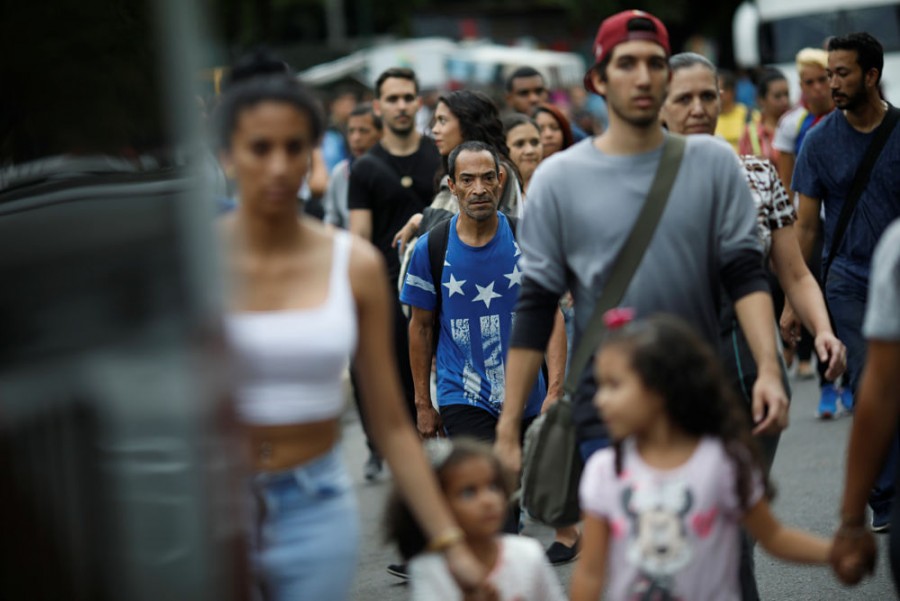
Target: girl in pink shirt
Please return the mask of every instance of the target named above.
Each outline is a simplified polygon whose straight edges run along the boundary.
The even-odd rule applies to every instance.
[[[585,467],[579,492],[585,518],[582,553],[572,577],[571,601],[596,601],[605,588],[609,601],[739,601],[739,539],[741,525],[771,554],[790,562],[826,564],[831,543],[783,525],[769,512],[768,491],[759,455],[738,400],[733,397],[715,353],[680,319],[659,315],[612,330],[605,340],[594,367],[599,386],[595,401],[616,445],[593,455]]]

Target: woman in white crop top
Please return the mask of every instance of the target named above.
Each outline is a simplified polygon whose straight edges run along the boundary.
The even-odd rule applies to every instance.
[[[258,515],[251,559],[257,585],[269,599],[346,599],[353,578],[358,552],[359,528],[352,488],[337,448],[342,407],[341,373],[355,350],[362,395],[374,439],[434,548],[444,551],[451,569],[461,586],[480,595],[486,575],[464,543],[422,452],[421,444],[400,400],[401,391],[391,348],[390,305],[385,268],[377,251],[367,243],[298,214],[296,195],[324,128],[316,102],[278,60],[257,54],[237,66],[216,113],[221,157],[226,172],[237,181],[241,206],[220,224],[227,251],[226,262],[232,285],[226,327],[236,364],[238,408],[249,442],[254,473],[252,488]]]

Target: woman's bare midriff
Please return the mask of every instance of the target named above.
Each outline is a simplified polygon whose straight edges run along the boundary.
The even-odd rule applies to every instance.
[[[339,420],[332,419],[323,421],[310,423],[268,426],[258,425],[249,425],[245,426],[249,443],[251,465],[255,471],[281,471],[306,463],[326,453],[334,447],[339,438]]]

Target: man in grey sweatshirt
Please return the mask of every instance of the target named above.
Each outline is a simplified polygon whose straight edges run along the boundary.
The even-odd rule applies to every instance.
[[[517,307],[506,371],[507,392],[497,430],[496,450],[505,464],[517,471],[522,467],[519,437],[522,409],[537,373],[552,327],[556,302],[567,290],[572,292],[576,314],[574,344],[576,348],[609,276],[612,264],[634,225],[659,164],[667,134],[660,125],[658,115],[670,76],[668,34],[659,19],[642,11],[625,11],[602,22],[594,46],[596,63],[585,76],[585,87],[605,97],[610,110],[610,126],[601,136],[581,142],[542,163],[533,177],[520,234],[525,278]],[[708,136],[699,135],[688,138],[684,158],[660,222],[621,305],[635,309],[638,318],[659,312],[673,313],[689,321],[714,347],[719,344],[719,285],[727,290],[760,372],[753,389],[752,410],[756,432],[776,432],[787,427],[788,406],[777,359],[773,308],[765,277],[752,199],[738,162],[727,144]],[[608,435],[591,401],[596,387],[589,367],[582,375],[575,399],[575,418],[584,458],[609,443]]]

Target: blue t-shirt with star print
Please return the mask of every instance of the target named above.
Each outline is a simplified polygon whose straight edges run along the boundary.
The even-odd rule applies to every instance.
[[[500,221],[496,236],[484,247],[471,247],[460,241],[456,231],[457,215],[451,219],[448,246],[442,274],[440,328],[437,347],[437,397],[439,406],[462,405],[478,406],[498,417],[500,413],[505,393],[505,363],[516,303],[523,278],[518,262],[521,254],[505,215],[498,213]],[[428,253],[428,233],[416,242],[400,297],[402,303],[427,310],[435,310],[436,294]],[[539,414],[546,390],[543,374],[539,374],[538,380],[529,397],[523,417],[530,417]]]

